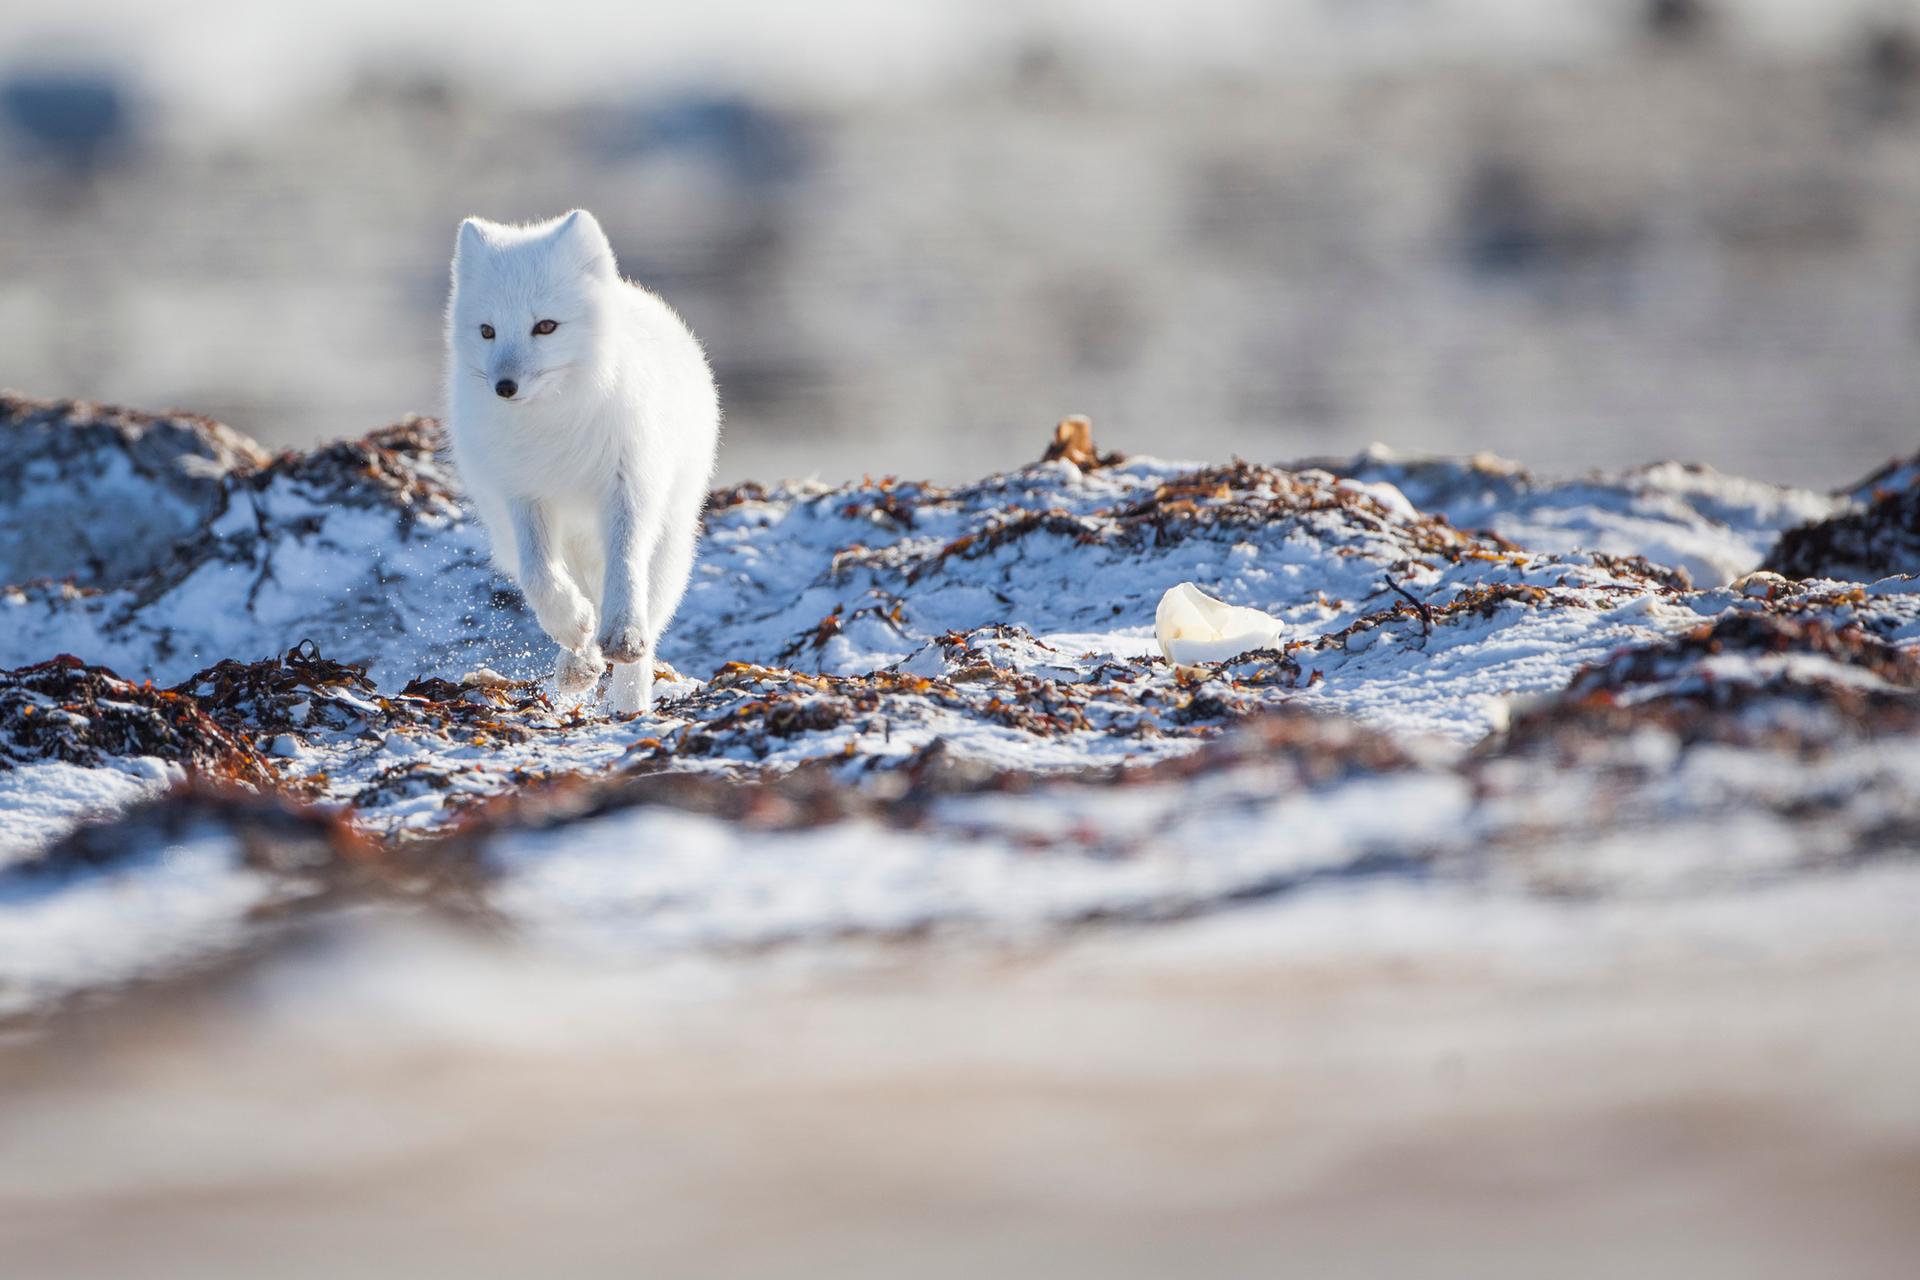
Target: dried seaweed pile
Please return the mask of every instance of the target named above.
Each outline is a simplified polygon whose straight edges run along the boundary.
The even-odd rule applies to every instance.
[[[249,484],[256,491],[266,491],[281,479],[301,486],[322,500],[361,506],[395,506],[404,511],[425,509],[451,515],[458,507],[453,478],[442,462],[439,425],[432,419],[414,416],[360,439],[336,441],[304,453],[287,453],[247,473]]]
[[[417,679],[389,698],[367,678],[365,667],[328,660],[309,641],[278,657],[247,664],[225,660],[185,681],[173,692],[192,695],[209,714],[232,729],[258,739],[289,736],[368,737],[403,730],[484,746],[525,740],[538,731],[560,729],[578,720],[578,712],[560,714],[535,684],[473,675],[457,681],[436,677]]]
[[[272,786],[276,775],[245,735],[229,732],[191,696],[124,681],[107,670],[88,667],[69,656],[0,674],[0,771],[47,759],[96,768],[115,760],[145,757],[182,765],[210,778],[257,787]]]
[[[1765,568],[1788,577],[1869,580],[1895,575],[1920,573],[1920,483],[1909,483],[1906,487],[1893,490],[1878,489],[1869,506],[1787,531],[1768,557]],[[1887,478],[1892,479],[1905,472],[1894,472]]]
[[[1055,506],[1035,511],[1007,501],[1003,486],[991,484],[926,496],[922,501],[945,508],[941,514],[963,513],[991,503],[993,518],[954,538],[931,541],[905,540],[874,549],[855,544],[835,558],[836,571],[864,567],[888,571],[909,587],[943,570],[950,561],[978,561],[1036,538],[1060,538],[1080,547],[1109,547],[1128,552],[1165,548],[1189,538],[1228,540],[1249,532],[1290,540],[1306,539],[1379,560],[1389,568],[1406,569],[1417,562],[1452,561],[1490,550],[1439,518],[1396,511],[1362,489],[1340,487],[1318,476],[1240,462],[1174,474],[1139,493],[1082,512]],[[920,508],[892,488],[870,506],[854,500],[841,513],[854,518],[884,514],[888,521],[911,531],[922,519]]]

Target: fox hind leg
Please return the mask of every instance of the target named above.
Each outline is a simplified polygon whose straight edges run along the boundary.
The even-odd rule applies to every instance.
[[[654,669],[650,647],[639,662],[614,665],[609,697],[610,710],[617,714],[645,714],[651,710]]]
[[[652,553],[648,567],[649,594],[652,605],[652,633],[648,638],[651,647],[657,648],[659,638],[681,603],[688,584],[696,553],[699,527],[697,509],[690,519],[667,530]]]
[[[652,627],[637,662],[614,664],[609,698],[611,711],[621,714],[639,714],[651,711],[655,671],[654,662],[660,633],[676,609],[687,586],[697,544],[697,522],[689,520],[685,530],[669,529],[653,551],[648,565],[647,588],[650,598]]]

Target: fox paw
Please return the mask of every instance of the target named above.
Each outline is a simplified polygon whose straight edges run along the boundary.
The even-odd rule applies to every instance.
[[[595,614],[591,602],[570,582],[560,581],[545,591],[527,593],[540,626],[562,649],[578,653],[584,652],[589,646],[595,626]]]
[[[585,692],[593,687],[607,666],[597,650],[590,649],[584,653],[562,650],[556,663],[555,676],[556,687],[561,693],[574,694]]]
[[[610,620],[597,639],[600,650],[609,661],[621,664],[639,663],[647,654],[648,646],[644,632],[624,616]]]

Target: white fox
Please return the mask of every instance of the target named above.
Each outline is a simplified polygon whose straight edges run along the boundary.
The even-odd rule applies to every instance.
[[[578,209],[552,221],[513,227],[469,217],[457,232],[447,326],[449,430],[455,465],[488,532],[495,561],[518,583],[546,633],[561,646],[555,681],[567,693],[590,689],[611,660],[613,711],[644,712],[651,708],[655,646],[684,593],[692,569],[702,504],[714,465],[719,429],[718,395],[704,353],[684,321],[658,296],[620,278],[609,241],[590,212]]]

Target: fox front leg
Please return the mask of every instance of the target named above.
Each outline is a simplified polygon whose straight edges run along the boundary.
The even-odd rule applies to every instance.
[[[517,548],[520,585],[543,630],[564,650],[584,656],[592,652],[595,617],[593,606],[571,578],[559,557],[549,515],[538,501],[528,499],[514,502],[511,509]]]
[[[581,654],[561,648],[555,667],[555,685],[559,692],[566,694],[584,693],[595,685],[607,666],[596,648]]]
[[[602,596],[602,620],[597,643],[607,659],[616,664],[651,662],[647,568],[656,536],[643,523],[641,510],[631,487],[621,475],[604,503],[603,524],[606,540],[605,575]]]

